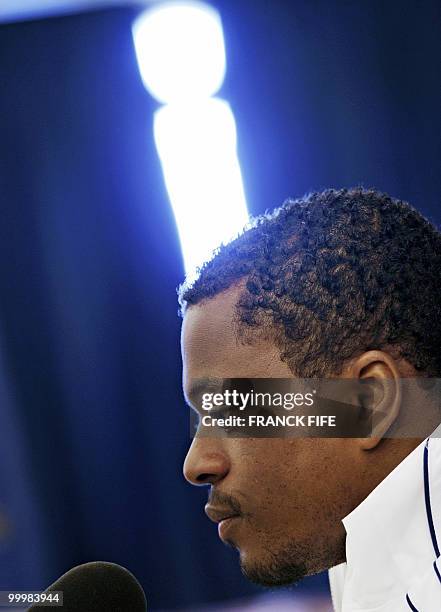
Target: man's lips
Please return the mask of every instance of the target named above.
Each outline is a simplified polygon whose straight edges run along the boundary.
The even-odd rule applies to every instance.
[[[213,522],[218,523],[218,533],[221,540],[225,542],[229,541],[228,536],[231,526],[235,524],[237,519],[241,518],[241,515],[232,509],[216,507],[209,504],[205,505],[205,511],[207,515]]]
[[[238,513],[231,509],[216,507],[209,504],[206,504],[205,508],[205,512],[209,519],[216,523],[219,523],[227,519],[234,518],[240,516]]]

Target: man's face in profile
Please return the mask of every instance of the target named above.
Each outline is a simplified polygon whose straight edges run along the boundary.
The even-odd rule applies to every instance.
[[[345,560],[345,535],[341,520],[363,497],[363,479],[357,466],[360,462],[359,449],[350,439],[309,438],[295,439],[195,437],[184,465],[184,475],[194,485],[211,485],[206,512],[211,519],[219,523],[219,534],[222,540],[238,549],[242,568],[247,577],[259,583],[273,586],[291,583],[305,576],[328,568]],[[278,348],[269,341],[257,340],[249,344],[239,342],[234,330],[233,319],[238,290],[231,289],[189,308],[184,317],[182,341],[184,393],[195,407],[197,402],[191,385],[199,378],[286,378],[294,376],[287,365],[281,361]]]

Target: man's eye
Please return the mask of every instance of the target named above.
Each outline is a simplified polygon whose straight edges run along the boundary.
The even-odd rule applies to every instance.
[[[225,418],[228,416],[230,416],[239,412],[237,408],[229,407],[220,407],[222,408],[214,409],[210,410],[207,414],[214,418]]]

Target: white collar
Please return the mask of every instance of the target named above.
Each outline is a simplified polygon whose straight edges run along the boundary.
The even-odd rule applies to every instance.
[[[425,572],[427,567],[436,557],[428,519],[424,473],[424,459],[426,440],[411,453],[376,487],[361,504],[342,520],[347,534],[346,545],[346,563],[330,570],[331,588],[335,609],[344,612],[370,611],[389,612],[394,608],[393,601],[403,601],[412,584],[419,575]],[[430,460],[428,464],[431,503],[434,531],[441,538],[441,439],[430,438]]]

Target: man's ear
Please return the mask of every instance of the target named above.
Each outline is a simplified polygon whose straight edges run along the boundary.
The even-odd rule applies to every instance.
[[[361,382],[365,383],[370,392],[362,396],[359,400],[362,406],[372,414],[372,432],[371,437],[359,439],[360,445],[364,450],[370,450],[376,447],[396,420],[401,409],[402,397],[400,374],[396,361],[388,353],[378,350],[372,350],[364,353],[351,363],[350,370],[350,377],[357,379]]]

